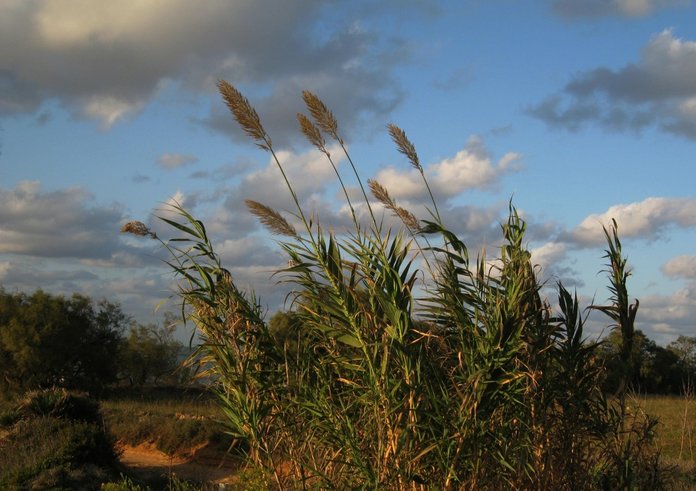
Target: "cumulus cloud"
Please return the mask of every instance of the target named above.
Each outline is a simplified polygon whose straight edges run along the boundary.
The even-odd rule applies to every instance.
[[[483,139],[478,136],[471,136],[464,148],[451,157],[425,167],[425,171],[434,194],[438,197],[446,199],[454,197],[469,189],[489,189],[495,186],[503,175],[519,169],[521,156],[513,152],[507,153],[495,164],[493,160],[485,146]],[[375,179],[387,189],[394,198],[412,201],[422,201],[427,199],[427,192],[420,174],[416,169],[403,167],[403,170],[392,167],[387,167],[377,173]]]
[[[216,79],[229,78],[233,83],[258,88],[266,95],[260,106],[274,107],[273,114],[281,121],[270,124],[283,131],[293,119],[296,107],[286,102],[288,93],[297,98],[299,88],[319,91],[349,123],[362,112],[373,114],[390,109],[399,97],[389,73],[396,57],[382,56],[389,45],[355,20],[361,13],[360,2],[345,4],[315,0],[282,1],[276,0],[209,0],[204,6],[185,0],[162,2],[127,0],[119,2],[94,2],[86,0],[56,0],[36,1],[10,0],[0,4],[0,100],[0,114],[34,112],[45,100],[56,100],[74,114],[99,121],[104,129],[137,112],[162,91],[173,87],[187,90],[213,92]],[[215,127],[221,121],[214,112],[207,121]],[[319,35],[328,21],[333,35]],[[366,61],[379,56],[381,65]]]
[[[45,257],[108,258],[120,247],[118,240],[118,232],[125,212],[119,205],[105,206],[92,205],[92,196],[84,188],[69,188],[48,192],[41,192],[39,181],[25,181],[20,183],[13,189],[0,189],[0,252]]]
[[[696,327],[694,320],[696,316],[696,283],[692,284],[669,295],[654,295],[646,297],[640,299],[640,307],[637,319],[638,323],[637,327],[643,330],[653,339],[664,342],[668,342],[680,335],[692,336]]]
[[[662,266],[662,272],[667,276],[675,278],[686,278],[696,280],[696,256],[681,255],[683,256],[678,256],[670,260]]]
[[[631,237],[642,238],[653,240],[659,238],[668,227],[690,228],[696,226],[696,200],[689,198],[675,198],[651,197],[639,202],[612,206],[605,213],[588,215],[580,224],[566,235],[569,240],[581,246],[591,246],[600,245],[606,241],[602,227],[609,227],[613,218],[618,223],[620,236],[626,238]]]
[[[696,42],[677,38],[671,30],[666,30],[652,38],[644,48],[638,62],[629,64],[618,70],[601,67],[581,74],[569,82],[560,93],[552,95],[528,110],[529,114],[553,126],[576,130],[589,123],[596,123],[608,128],[619,131],[631,130],[638,131],[648,127],[656,127],[662,131],[696,141]]]
[[[157,164],[162,168],[170,170],[189,165],[196,163],[198,160],[198,158],[192,155],[187,154],[169,153],[165,153],[160,156],[157,160]]]
[[[531,260],[534,265],[538,265],[543,271],[549,270],[551,266],[563,260],[567,255],[567,251],[568,249],[566,244],[557,242],[550,242],[531,250]]]
[[[672,7],[688,5],[688,0],[550,0],[554,12],[568,19],[591,18],[606,16],[616,16],[632,18],[645,17],[659,10]]]
[[[246,175],[235,185],[226,190],[224,202],[212,215],[208,223],[208,228],[213,232],[223,234],[228,238],[239,239],[257,227],[257,221],[246,208],[244,201],[250,199],[260,202],[275,209],[280,212],[295,211],[295,207],[282,175],[275,161],[270,157],[265,166]],[[276,154],[300,202],[305,209],[313,213],[319,211],[322,216],[331,212],[331,205],[316,208],[317,200],[326,195],[330,186],[336,179],[333,169],[324,154],[313,148],[304,152],[297,152],[286,150],[279,150]],[[329,149],[337,166],[341,170],[343,160],[337,146]]]

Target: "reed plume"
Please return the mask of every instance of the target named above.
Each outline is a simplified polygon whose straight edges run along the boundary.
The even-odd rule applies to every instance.
[[[145,224],[139,221],[129,221],[121,228],[120,233],[129,233],[137,236],[146,237],[150,237],[154,239],[158,238],[156,234],[149,229]]]
[[[232,113],[235,119],[249,136],[254,139],[259,147],[265,150],[270,151],[272,147],[272,142],[262,125],[259,116],[246,97],[241,94],[236,88],[224,80],[220,80],[218,83],[219,90],[227,106]]]
[[[258,217],[262,224],[274,234],[292,237],[297,237],[297,233],[294,227],[277,211],[263,204],[250,199],[246,199],[245,203],[250,212]]]

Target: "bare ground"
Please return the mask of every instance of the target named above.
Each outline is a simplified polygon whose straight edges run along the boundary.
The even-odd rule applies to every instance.
[[[206,446],[202,446],[192,449],[184,455],[172,456],[166,454],[157,449],[153,443],[143,443],[137,446],[119,444],[117,448],[121,451],[120,460],[122,464],[133,475],[146,480],[165,478],[174,474],[180,479],[217,484],[231,484],[236,483],[235,475],[239,469],[239,462],[219,451]]]

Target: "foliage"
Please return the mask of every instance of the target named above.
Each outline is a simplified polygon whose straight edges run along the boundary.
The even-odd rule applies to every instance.
[[[633,390],[643,393],[658,394],[681,394],[689,377],[688,369],[682,364],[676,351],[672,348],[673,344],[666,348],[660,346],[645,336],[642,331],[636,330],[634,334],[633,354],[634,364],[632,371],[628,376],[630,384]],[[621,334],[617,331],[613,331],[605,339],[599,351],[599,355],[607,371],[604,387],[607,392],[615,393],[618,389],[621,372],[619,367]]]
[[[21,293],[13,294],[0,290],[0,389],[4,395],[18,394],[30,389],[40,389],[54,386],[87,391],[99,391],[107,384],[115,380],[117,372],[116,354],[127,318],[117,305],[102,301],[95,306],[90,298],[74,294],[72,298],[51,295],[39,290],[31,295]]]
[[[30,417],[33,416],[49,416],[57,418],[94,423],[101,423],[101,413],[97,402],[81,394],[73,393],[63,389],[53,388],[37,391],[31,391],[25,394],[20,400],[18,407],[20,414]]]
[[[122,475],[120,481],[104,483],[100,486],[100,491],[149,491],[151,490],[150,486],[138,484],[128,477]],[[180,479],[176,475],[170,476],[166,485],[162,489],[165,491],[198,491],[201,487]]]
[[[110,477],[117,460],[111,436],[106,433],[100,420],[95,420],[94,403],[79,395],[68,394],[61,391],[52,391],[42,396],[38,393],[30,394],[19,403],[22,416],[7,428],[7,432],[0,440],[0,489],[99,489],[99,484]]]
[[[179,355],[184,345],[173,337],[175,326],[165,320],[165,325],[161,326],[154,324],[144,325],[136,323],[131,324],[128,333],[123,342],[119,354],[119,378],[127,379],[131,386],[142,386],[146,384],[158,384],[164,379],[171,380],[179,364]]]
[[[243,445],[252,466],[265,469],[277,488],[492,489],[638,489],[664,485],[659,459],[650,442],[654,421],[626,409],[625,392],[633,366],[634,322],[638,303],[629,304],[626,266],[615,222],[607,234],[611,304],[597,307],[611,318],[621,336],[619,399],[605,399],[598,345],[585,339],[583,313],[576,296],[559,284],[557,310],[544,300],[525,241],[526,225],[512,205],[502,229],[502,247],[494,261],[482,254],[472,264],[466,244],[444,224],[413,145],[396,125],[388,128],[397,147],[423,179],[423,185],[432,200],[426,220],[399,206],[379,183],[369,180],[369,189],[381,206],[404,224],[399,230],[386,226],[360,180],[332,114],[313,93],[302,94],[310,116],[299,115],[300,129],[336,172],[354,227],[341,235],[325,229],[303,207],[253,107],[232,85],[220,82],[222,97],[245,132],[274,160],[295,206],[292,223],[267,205],[247,200],[249,208],[272,233],[282,236],[281,247],[288,257],[288,267],[277,274],[292,286],[293,313],[267,324],[255,296],[240,290],[214,250],[203,223],[175,204],[180,221],[160,217],[181,236],[163,243],[171,253],[170,267],[180,278],[179,292],[187,319],[195,324],[203,341],[188,363],[198,365],[217,393],[226,419],[227,431]],[[355,203],[331,153],[326,148],[325,137],[334,140],[346,157],[363,197]],[[131,222],[123,230],[158,238],[139,222]]]
[[[128,444],[137,445],[143,442],[151,442],[160,450],[171,455],[190,449],[195,446],[208,443],[225,451],[229,445],[229,441],[225,441],[222,425],[218,421],[221,415],[218,407],[212,404],[210,398],[200,397],[206,395],[193,390],[158,389],[148,388],[147,391],[120,390],[108,395],[101,403],[105,425],[118,441]]]
[[[683,382],[684,385],[694,385],[696,382],[696,336],[679,336],[677,339],[668,345],[668,349],[678,357],[678,365],[682,372]]]

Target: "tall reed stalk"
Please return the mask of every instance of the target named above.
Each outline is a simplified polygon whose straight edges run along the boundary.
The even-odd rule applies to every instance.
[[[240,126],[275,162],[295,208],[292,213],[303,225],[297,231],[281,213],[253,200],[246,205],[272,233],[279,235],[289,266],[277,273],[291,288],[292,337],[282,339],[270,329],[253,294],[244,294],[221,264],[202,223],[176,205],[179,221],[161,218],[183,236],[164,243],[173,256],[168,266],[182,279],[179,290],[185,317],[194,323],[203,342],[188,363],[197,366],[216,391],[226,415],[229,432],[248,454],[250,463],[266,470],[270,485],[282,489],[611,489],[615,485],[641,487],[644,474],[616,473],[617,466],[634,469],[651,458],[646,439],[621,436],[640,429],[628,422],[624,393],[619,394],[619,408],[601,392],[603,371],[596,357],[598,343],[586,340],[583,314],[576,297],[558,283],[558,308],[545,301],[525,240],[526,225],[511,203],[507,221],[500,226],[503,244],[494,262],[481,253],[472,265],[466,244],[446,226],[414,147],[403,130],[391,124],[388,130],[398,149],[419,172],[433,205],[426,220],[397,205],[380,182],[368,181],[375,200],[400,219],[405,228],[388,228],[376,213],[332,114],[315,94],[302,93],[310,116],[298,115],[301,132],[333,168],[351,214],[354,230],[340,235],[321,227],[304,208],[259,118],[247,99],[227,82],[219,82],[222,96]],[[612,305],[599,308],[619,326],[625,341],[622,355],[628,366],[636,307],[628,304],[625,263],[615,225],[608,235]],[[352,202],[343,176],[326,146],[325,137],[338,143],[362,192],[363,203]],[[358,210],[367,210],[365,226]],[[430,274],[419,273],[422,264]]]

